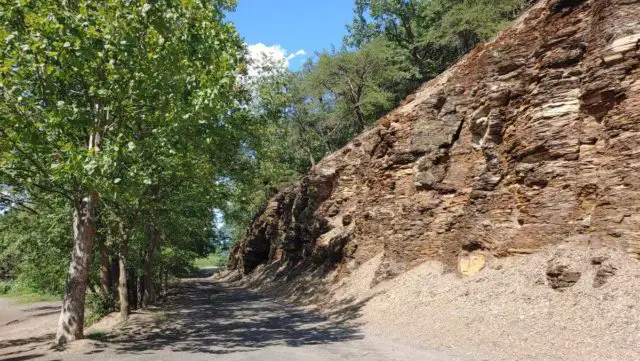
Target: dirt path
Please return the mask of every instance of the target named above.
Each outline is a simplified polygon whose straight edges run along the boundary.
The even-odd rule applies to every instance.
[[[0,298],[0,360],[20,360],[33,358],[33,355],[44,355],[40,350],[47,347],[49,343],[56,326],[61,306],[61,302],[41,302],[32,304],[16,305],[11,303],[8,299]],[[25,354],[30,355],[25,359]]]
[[[27,360],[31,359],[80,361],[87,360],[249,360],[305,361],[326,360],[437,360],[450,361],[462,359],[399,342],[367,335],[358,325],[355,313],[341,317],[340,321],[330,320],[310,310],[283,304],[240,288],[234,288],[206,279],[192,279],[183,281],[164,309],[153,313],[134,314],[126,326],[104,337],[99,341],[82,342],[63,352],[44,351],[40,348],[29,348],[31,338],[12,341],[25,347],[25,353],[6,353],[4,349],[0,349],[0,360]]]

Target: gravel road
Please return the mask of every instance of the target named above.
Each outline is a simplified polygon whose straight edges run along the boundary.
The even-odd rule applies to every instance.
[[[350,310],[353,314],[342,315],[340,321],[330,320],[323,316],[307,309],[284,304],[251,292],[203,278],[184,280],[162,310],[152,313],[134,314],[126,326],[104,337],[100,341],[82,342],[61,353],[41,348],[29,348],[28,342],[23,346],[29,351],[5,353],[1,346],[24,344],[18,340],[0,342],[0,360],[66,360],[73,361],[96,360],[214,360],[278,361],[355,360],[379,361],[400,360],[404,361],[419,360],[457,361],[463,359],[389,339],[369,335],[358,325],[357,310]]]

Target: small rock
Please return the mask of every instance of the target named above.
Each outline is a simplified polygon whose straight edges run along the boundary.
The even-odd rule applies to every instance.
[[[605,255],[601,256],[595,256],[591,258],[591,264],[594,265],[601,265],[606,261],[610,258],[609,257]]]
[[[551,288],[559,290],[571,287],[578,282],[581,277],[581,272],[574,270],[570,269],[569,265],[557,263],[553,263],[549,265],[546,273],[547,279]]]
[[[340,211],[340,207],[336,204],[333,204],[329,209],[327,213],[327,214],[329,217],[333,217],[337,215]]]
[[[606,264],[602,264],[598,269],[594,278],[593,287],[596,288],[602,287],[603,285],[607,283],[608,279],[616,274],[617,268],[613,265],[608,263]]]

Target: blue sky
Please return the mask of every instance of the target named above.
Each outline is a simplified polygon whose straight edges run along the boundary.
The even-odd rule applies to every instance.
[[[353,0],[239,0],[236,12],[229,15],[229,19],[235,23],[239,32],[245,39],[248,45],[262,44],[272,50],[278,52],[283,52],[283,57],[287,58],[290,69],[297,70],[307,57],[313,56],[314,51],[319,51],[330,48],[331,44],[340,46],[343,37],[346,32],[345,25],[351,22],[353,5]]]

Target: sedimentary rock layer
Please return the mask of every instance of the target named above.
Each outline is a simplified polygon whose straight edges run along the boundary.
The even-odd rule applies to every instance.
[[[453,265],[461,255],[477,252],[496,257],[533,252],[549,245],[562,244],[595,247],[610,246],[623,249],[633,256],[640,257],[640,34],[640,0],[602,0],[580,1],[555,0],[539,3],[493,41],[479,46],[445,73],[425,85],[402,105],[339,151],[320,161],[302,181],[278,193],[255,220],[244,238],[231,255],[231,264],[247,273],[263,262],[287,269],[330,266],[346,272],[382,252],[383,260],[377,274],[379,279],[394,276],[426,260],[438,260]]]

